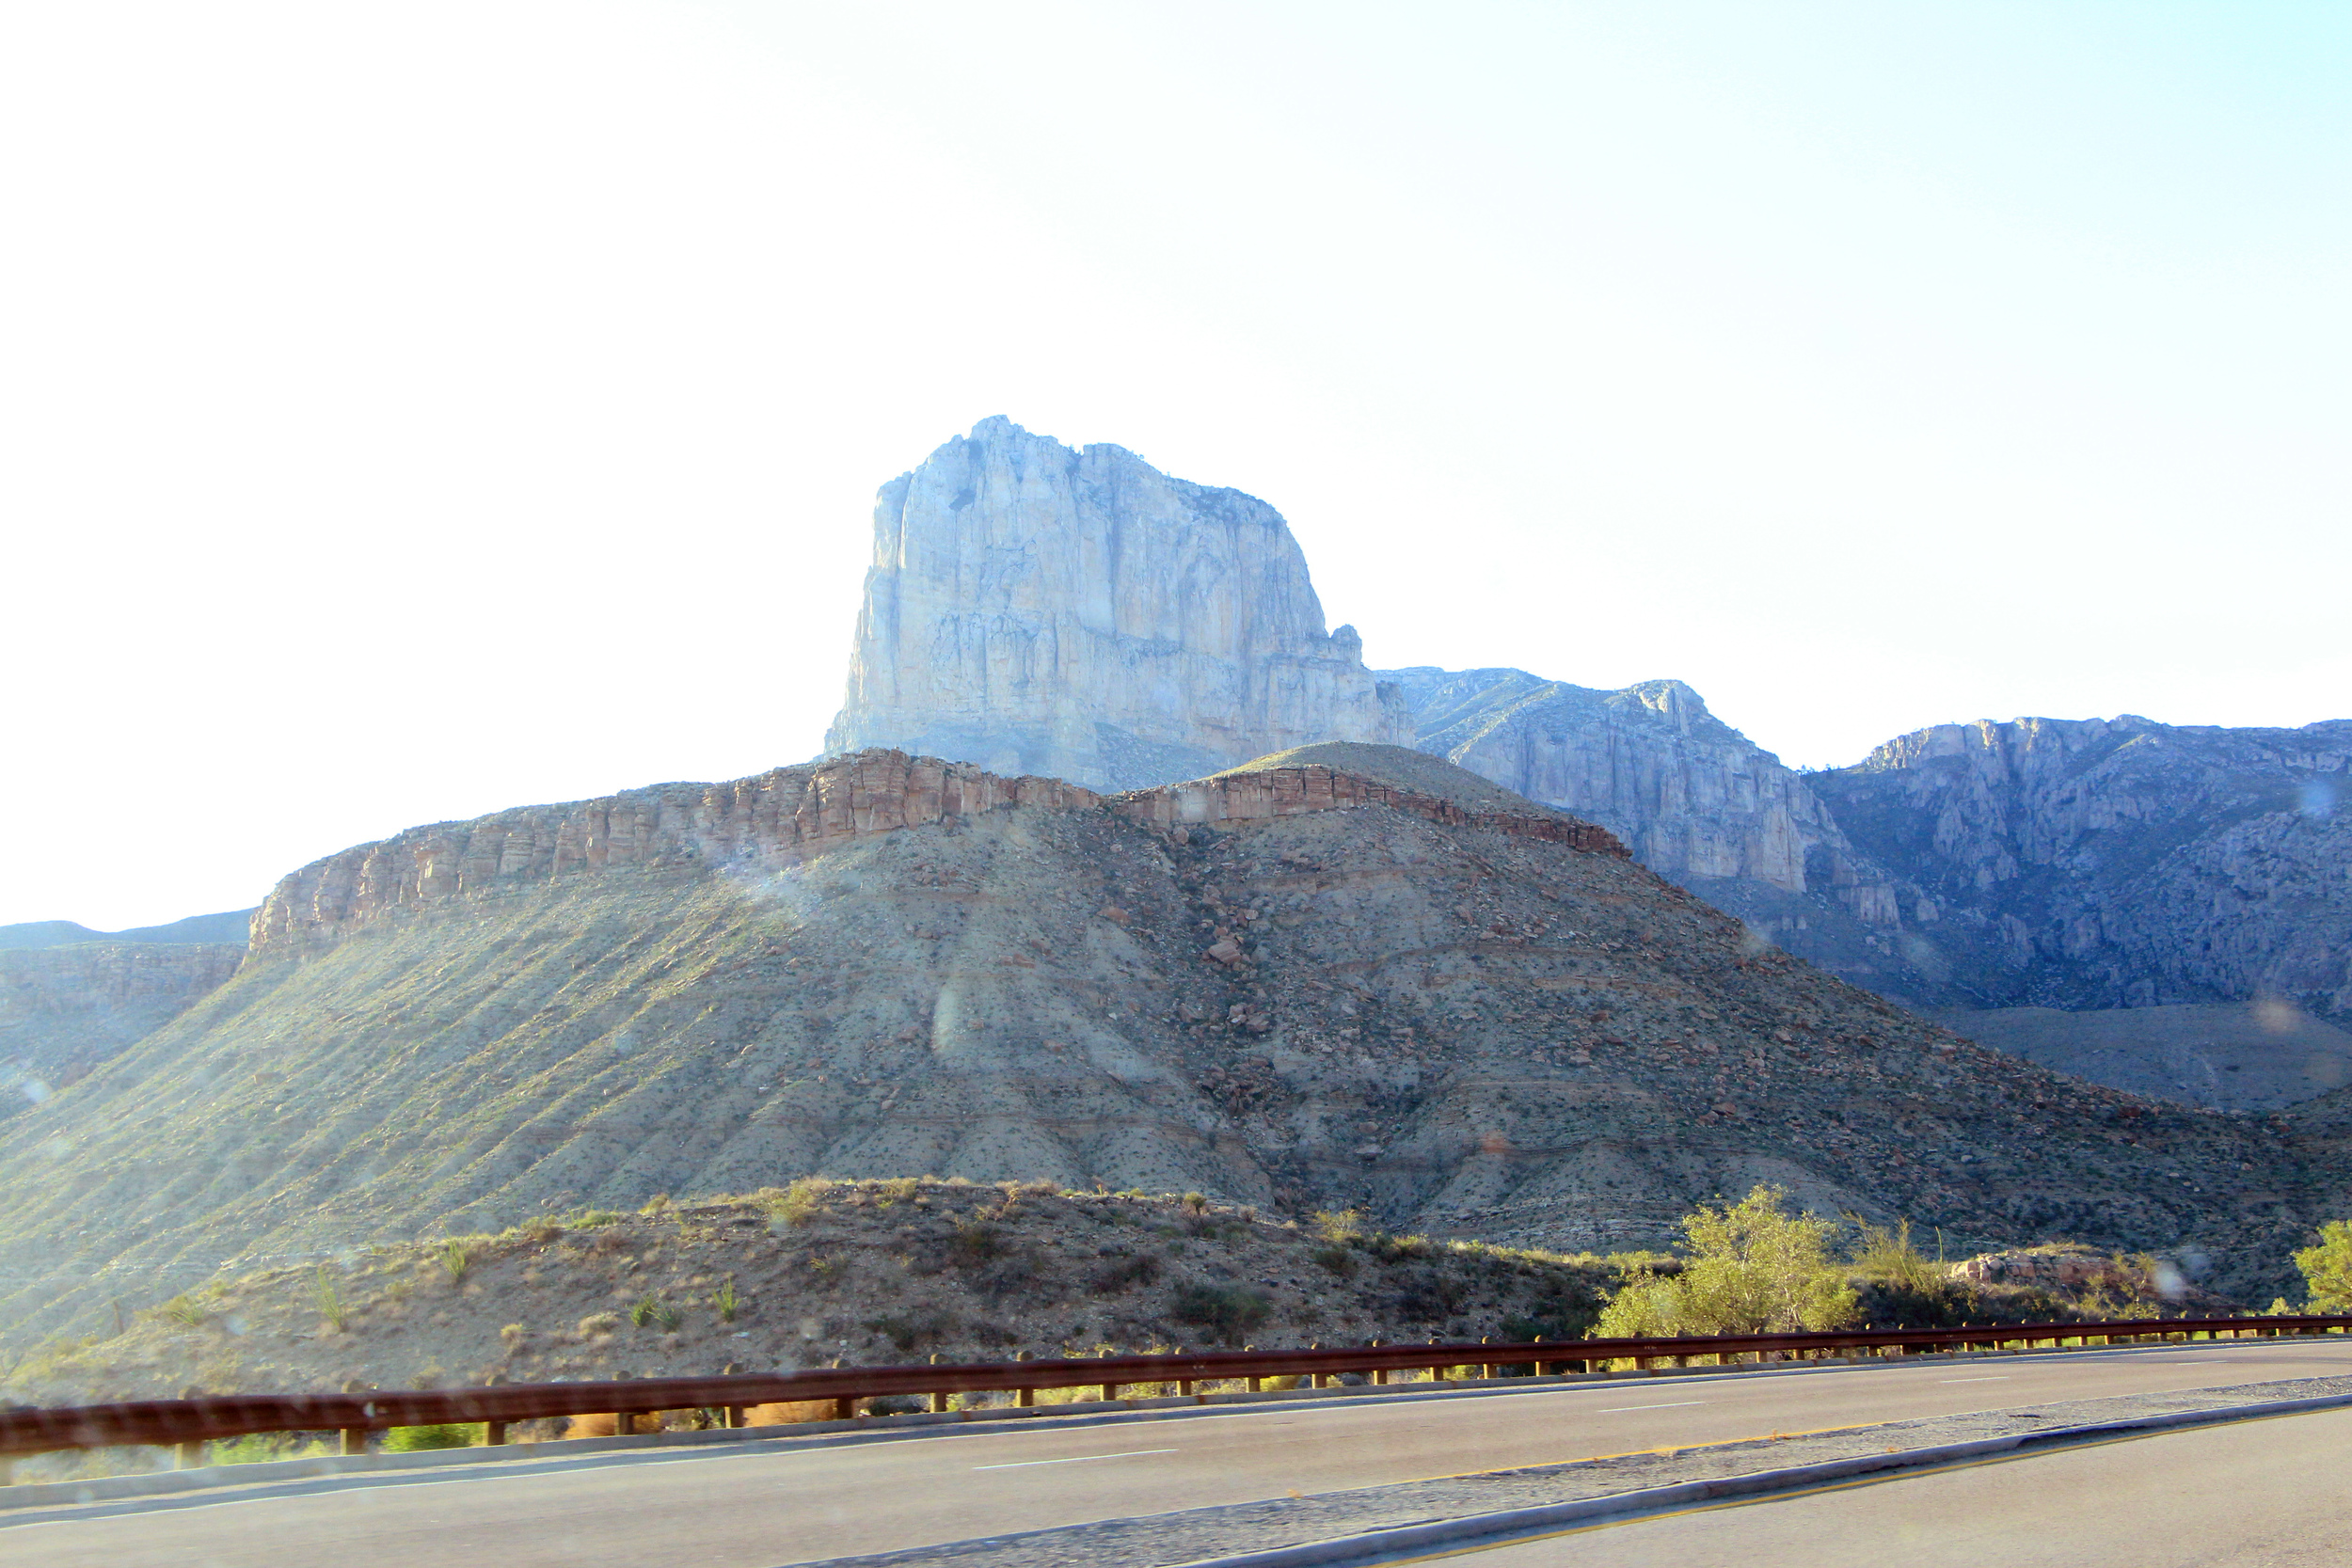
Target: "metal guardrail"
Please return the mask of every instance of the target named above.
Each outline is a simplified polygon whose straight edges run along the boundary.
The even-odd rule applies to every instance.
[[[369,1433],[396,1427],[482,1422],[490,1444],[503,1443],[508,1424],[527,1419],[702,1408],[724,1411],[728,1426],[742,1426],[744,1411],[761,1403],[831,1401],[837,1418],[854,1418],[861,1401],[882,1396],[926,1396],[937,1411],[956,1393],[1009,1391],[1025,1406],[1039,1390],[1095,1386],[1111,1401],[1124,1386],[1174,1383],[1187,1396],[1199,1382],[1242,1381],[1254,1391],[1266,1377],[1308,1376],[1316,1386],[1349,1372],[1384,1384],[1393,1370],[1429,1370],[1441,1379],[1468,1366],[1491,1378],[1502,1367],[1530,1366],[1536,1376],[1582,1373],[1614,1361],[1688,1363],[1756,1355],[1761,1361],[1827,1359],[1859,1351],[1876,1355],[2096,1340],[2108,1345],[2152,1338],[2298,1336],[2352,1331],[2352,1315],[2119,1321],[1917,1329],[1502,1343],[1435,1342],[1327,1348],[824,1369],[787,1373],[321,1395],[240,1395],[71,1407],[0,1409],[0,1460],[58,1450],[123,1446],[179,1446],[183,1464],[194,1464],[203,1442],[280,1432],[341,1432],[344,1452],[364,1452]]]

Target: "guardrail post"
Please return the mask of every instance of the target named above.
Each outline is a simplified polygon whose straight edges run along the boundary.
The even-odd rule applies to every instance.
[[[367,1452],[368,1429],[362,1428],[344,1428],[341,1433],[341,1452],[346,1456],[359,1455]]]
[[[204,1444],[201,1440],[180,1443],[177,1447],[176,1467],[184,1469],[201,1467]]]
[[[485,1446],[504,1446],[507,1441],[507,1422],[503,1420],[485,1420]]]
[[[853,1396],[840,1396],[834,1401],[834,1418],[843,1420],[854,1419],[857,1415],[857,1398]]]
[[[1026,1408],[1035,1406],[1036,1389],[1032,1387],[1025,1387],[1015,1390],[1017,1407]]]

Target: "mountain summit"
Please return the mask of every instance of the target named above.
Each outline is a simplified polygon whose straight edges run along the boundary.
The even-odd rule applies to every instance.
[[[1279,512],[1247,494],[1174,480],[1116,445],[1070,448],[996,416],[882,488],[875,512],[875,557],[866,580],[844,706],[825,739],[828,755],[880,746],[979,764],[1000,773],[1055,776],[1102,790],[1144,787],[1191,778],[1280,749],[1327,739],[1411,745],[1414,725],[1401,694],[1366,670],[1353,627],[1328,631],[1301,551]]]

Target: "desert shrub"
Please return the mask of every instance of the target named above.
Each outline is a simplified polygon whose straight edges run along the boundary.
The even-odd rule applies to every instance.
[[[1599,1314],[1599,1306],[1595,1300],[1574,1301],[1563,1298],[1548,1302],[1528,1312],[1506,1316],[1497,1326],[1505,1339],[1514,1342],[1558,1341],[1581,1338],[1590,1332]]]
[[[1379,1261],[1388,1263],[1430,1258],[1444,1250],[1428,1237],[1418,1235],[1393,1235],[1382,1233],[1367,1233],[1354,1243]]]
[[[166,1318],[185,1326],[192,1327],[201,1326],[211,1316],[204,1307],[186,1294],[182,1294],[169,1299],[161,1305],[157,1310]]]
[[[917,1179],[909,1177],[886,1180],[881,1183],[881,1189],[886,1200],[893,1202],[907,1202],[913,1200],[918,1193],[920,1184]]]
[[[1370,1234],[1360,1212],[1352,1209],[1339,1212],[1318,1211],[1311,1214],[1311,1222],[1315,1232],[1324,1242],[1336,1245],[1344,1245],[1365,1240]]]
[[[322,1321],[327,1328],[340,1332],[344,1328],[347,1319],[347,1311],[342,1301],[336,1282],[325,1265],[320,1265],[315,1272],[312,1283],[312,1300]]]
[[[334,1450],[323,1440],[305,1440],[295,1433],[247,1433],[235,1439],[209,1444],[205,1455],[207,1463],[214,1465],[232,1465],[271,1462],[326,1455]]]
[[[577,1333],[583,1338],[614,1332],[619,1325],[619,1317],[610,1312],[600,1312],[588,1315],[580,1319],[576,1326]]]
[[[1010,1249],[1002,1233],[995,1226],[979,1219],[957,1219],[946,1245],[948,1260],[957,1267],[976,1267],[1004,1256]]]
[[[723,1323],[734,1323],[742,1305],[734,1280],[731,1276],[723,1281],[712,1298],[712,1306]]]
[[[567,1224],[570,1228],[584,1229],[600,1227],[619,1222],[624,1216],[616,1211],[595,1209],[587,1209],[571,1217]]]
[[[1945,1265],[1926,1258],[1913,1242],[1908,1220],[1891,1228],[1858,1221],[1858,1240],[1849,1275],[1856,1286],[1858,1317],[1877,1328],[1959,1327],[1979,1320],[1983,1305],[1979,1291],[1968,1280],[1954,1277]]]
[[[1343,1244],[1332,1243],[1316,1248],[1310,1254],[1313,1261],[1331,1273],[1343,1277],[1352,1275],[1358,1268],[1357,1257],[1351,1249]]]
[[[386,1434],[382,1448],[388,1452],[408,1452],[469,1447],[483,1442],[484,1429],[481,1423],[446,1423],[440,1424],[392,1428]]]
[[[1207,1208],[1207,1200],[1204,1195],[1196,1191],[1184,1193],[1180,1199],[1181,1206],[1190,1214],[1199,1215],[1204,1213]]]
[[[794,1180],[772,1205],[774,1214],[789,1226],[798,1227],[805,1225],[823,1210],[825,1200],[835,1185],[830,1180],[818,1177],[805,1177]]]
[[[1138,1254],[1110,1260],[1097,1270],[1089,1280],[1089,1289],[1093,1294],[1104,1295],[1119,1293],[1138,1286],[1154,1283],[1163,1272],[1160,1259],[1149,1254]]]
[[[516,1233],[529,1244],[542,1245],[558,1238],[564,1233],[564,1226],[548,1216],[537,1216],[519,1227]]]
[[[1387,1309],[1409,1322],[1431,1322],[1450,1318],[1461,1309],[1468,1297],[1468,1284],[1454,1274],[1433,1267],[1424,1266],[1402,1271],[1391,1279],[1391,1288],[1386,1298]]]
[[[517,1344],[528,1336],[529,1331],[526,1325],[517,1322],[503,1325],[501,1331],[501,1338],[510,1345]]]
[[[453,1238],[443,1242],[436,1254],[453,1284],[461,1283],[470,1269],[474,1260],[474,1251],[466,1239]]]
[[[2165,1316],[2166,1310],[2157,1284],[2158,1266],[2153,1257],[2145,1253],[2111,1259],[2085,1283],[2073,1307],[2074,1314],[2090,1321],[2152,1319]]]
[[[2318,1244],[2295,1252],[2294,1260],[2307,1281],[2310,1312],[2324,1314],[2352,1313],[2352,1221],[2337,1220],[2321,1225]]]
[[[656,1194],[641,1206],[640,1213],[649,1215],[657,1215],[667,1212],[672,1207],[672,1199],[668,1194]]]
[[[934,1307],[902,1314],[878,1316],[864,1321],[863,1326],[888,1338],[902,1354],[937,1341],[953,1332],[957,1323],[952,1315]]]
[[[1740,1204],[1719,1211],[1703,1206],[1681,1221],[1692,1248],[1680,1273],[1671,1275],[1645,1267],[1635,1269],[1607,1301],[1593,1334],[1602,1338],[1827,1330],[1851,1323],[1858,1313],[1858,1297],[1828,1253],[1836,1225],[1810,1214],[1790,1215],[1785,1212],[1786,1189],[1760,1183]]]
[[[1174,1321],[1204,1328],[1228,1344],[1233,1344],[1264,1322],[1271,1310],[1271,1300],[1262,1292],[1238,1285],[1217,1286],[1195,1284],[1186,1286],[1176,1292],[1169,1305],[1169,1315]]]
[[[662,1331],[675,1330],[681,1321],[681,1314],[676,1308],[662,1302],[656,1295],[648,1294],[641,1298],[628,1308],[628,1319],[633,1326],[644,1327],[651,1326]]]
[[[1948,1270],[1925,1257],[1912,1241],[1910,1221],[1904,1219],[1892,1228],[1857,1221],[1859,1238],[1852,1259],[1852,1274],[1912,1292],[1929,1292],[1948,1280]]]

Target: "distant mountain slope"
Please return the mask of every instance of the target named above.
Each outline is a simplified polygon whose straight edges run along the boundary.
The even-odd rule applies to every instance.
[[[421,829],[304,867],[273,892],[238,976],[81,1082],[0,1129],[0,1277],[18,1282],[2,1313],[18,1336],[159,1298],[215,1270],[452,1228],[494,1228],[545,1209],[752,1189],[806,1173],[1034,1179],[1209,1195],[1281,1211],[1359,1206],[1390,1227],[1579,1249],[1660,1243],[1691,1203],[1775,1179],[1817,1209],[1943,1225],[1963,1251],[2051,1235],[2211,1256],[2219,1287],[2266,1298],[2312,1214],[2316,1176],[2266,1126],[2105,1092],[1968,1043],[1764,946],[1729,919],[1623,857],[1606,834],[1558,815],[1491,811],[1319,766],[1279,767],[1107,800],[1064,784],[873,752],[717,785],[674,785]],[[1426,780],[1440,762],[1401,754],[1390,766]]]
[[[0,950],[0,1118],[12,1115],[78,1080],[230,978],[246,957],[242,944],[101,942],[40,949]]]
[[[1988,1005],[2091,1009],[2280,998],[2337,1022],[2352,1017],[2352,721],[2334,721],[2290,730],[2165,725],[2128,715],[2112,721],[2026,720],[1933,727],[1887,742],[1860,764],[1808,780],[1854,844],[1905,884],[1904,905],[1954,981]]]
[[[0,926],[0,951],[39,949],[88,942],[214,943],[244,944],[247,941],[249,918],[257,911],[249,909],[184,918],[166,925],[110,932],[96,931],[71,921],[49,921]]]
[[[1454,672],[1417,666],[1377,673],[1404,693],[1417,718],[1417,747],[1534,800],[1609,827],[1651,869],[1746,920],[1760,935],[1841,977],[1911,1006],[1969,1006],[1976,998],[1949,986],[1935,960],[1915,964],[1892,879],[1851,844],[1804,778],[1711,714],[1698,694],[1678,680],[1651,681],[1615,691],[1585,688],[1506,668]]]

